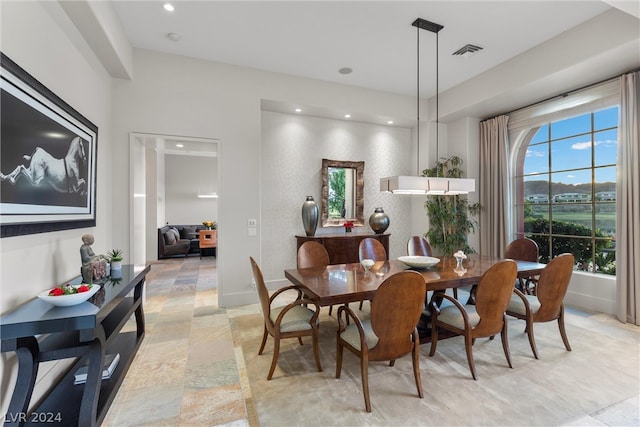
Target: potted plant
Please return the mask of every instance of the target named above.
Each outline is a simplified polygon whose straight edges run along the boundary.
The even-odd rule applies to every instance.
[[[118,249],[113,249],[107,253],[107,256],[110,260],[111,270],[119,270],[122,268],[123,252],[122,250]]]
[[[468,235],[474,228],[477,223],[472,217],[477,215],[481,209],[479,203],[469,204],[466,196],[456,195],[430,195],[424,205],[430,222],[429,230],[425,235],[431,245],[441,250],[444,256],[450,256],[460,250],[466,253],[473,253],[476,251],[468,245]],[[422,175],[429,177],[442,177],[461,178],[463,173],[461,167],[463,160],[457,156],[452,156],[448,158],[442,158],[434,168],[424,170]]]

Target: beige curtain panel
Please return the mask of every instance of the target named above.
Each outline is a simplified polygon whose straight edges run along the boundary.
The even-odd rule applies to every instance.
[[[616,190],[617,194],[616,211],[616,246],[617,316],[620,321],[640,325],[640,267],[637,262],[640,258],[640,141],[639,137],[638,106],[640,98],[640,87],[637,83],[640,79],[640,72],[636,72],[620,76],[620,121],[618,141],[618,176]]]
[[[509,239],[507,222],[508,214],[509,186],[510,181],[508,171],[508,135],[507,124],[510,117],[503,115],[480,122],[480,167],[479,190],[479,201],[481,208],[479,219],[480,253],[484,255],[489,255],[495,257],[502,257]]]

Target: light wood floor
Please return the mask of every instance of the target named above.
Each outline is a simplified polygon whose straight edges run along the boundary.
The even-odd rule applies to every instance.
[[[433,359],[428,356],[429,344],[422,345],[420,361],[425,398],[416,397],[409,356],[398,360],[393,368],[384,363],[374,363],[370,368],[370,384],[373,413],[364,412],[358,360],[345,352],[342,378],[335,379],[335,320],[324,308],[321,317],[321,356],[324,372],[316,372],[309,340],[301,347],[293,340],[283,342],[279,364],[272,381],[265,381],[274,345],[270,338],[262,356],[257,355],[262,329],[259,305],[253,305],[224,309],[217,306],[216,259],[191,257],[154,263],[148,276],[145,309],[148,333],[103,424],[107,426],[202,426],[225,425],[251,426],[316,425],[447,425],[640,426],[640,328],[621,324],[610,316],[567,309],[567,332],[574,351],[566,352],[554,323],[540,325],[535,328],[541,360],[534,360],[524,332],[524,322],[511,319],[509,338],[514,369],[507,368],[499,341],[477,340],[474,351],[479,380],[473,381],[469,373],[460,337],[441,341]]]

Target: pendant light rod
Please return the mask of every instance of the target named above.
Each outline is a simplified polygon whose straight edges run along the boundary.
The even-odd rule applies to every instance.
[[[438,96],[439,92],[439,85],[438,42],[438,32],[444,28],[442,25],[420,18],[418,18],[411,24],[417,28],[417,92],[416,96],[417,100],[417,173],[420,176],[419,158],[420,160],[420,102],[420,59],[419,32],[420,29],[429,31],[436,34],[436,162],[438,161],[439,151],[439,128],[438,124],[439,118],[439,100]]]

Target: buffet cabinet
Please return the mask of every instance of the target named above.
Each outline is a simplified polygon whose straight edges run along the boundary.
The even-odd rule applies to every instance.
[[[297,240],[297,251],[303,243],[307,241],[315,241],[323,245],[327,250],[330,260],[330,264],[342,264],[359,262],[359,245],[362,240],[366,238],[373,238],[381,242],[385,249],[388,257],[389,251],[389,238],[390,234],[370,234],[345,233],[341,234],[333,234],[310,236],[295,236]]]
[[[38,425],[43,423],[71,426],[100,426],[144,337],[145,329],[142,294],[146,275],[150,270],[149,266],[124,265],[118,275],[114,274],[100,283],[101,289],[88,300],[77,305],[64,307],[56,307],[40,299],[34,299],[0,317],[0,332],[2,352],[15,352],[18,364],[17,378],[7,413],[4,416],[4,426]],[[40,362],[75,358],[69,370],[52,384],[40,401],[30,405]],[[103,364],[106,354],[119,354],[119,362],[108,379],[102,379]],[[87,366],[86,382],[74,384],[76,371],[83,365]],[[122,329],[131,320],[135,319],[135,327]],[[81,277],[77,277],[68,283],[81,284]]]

